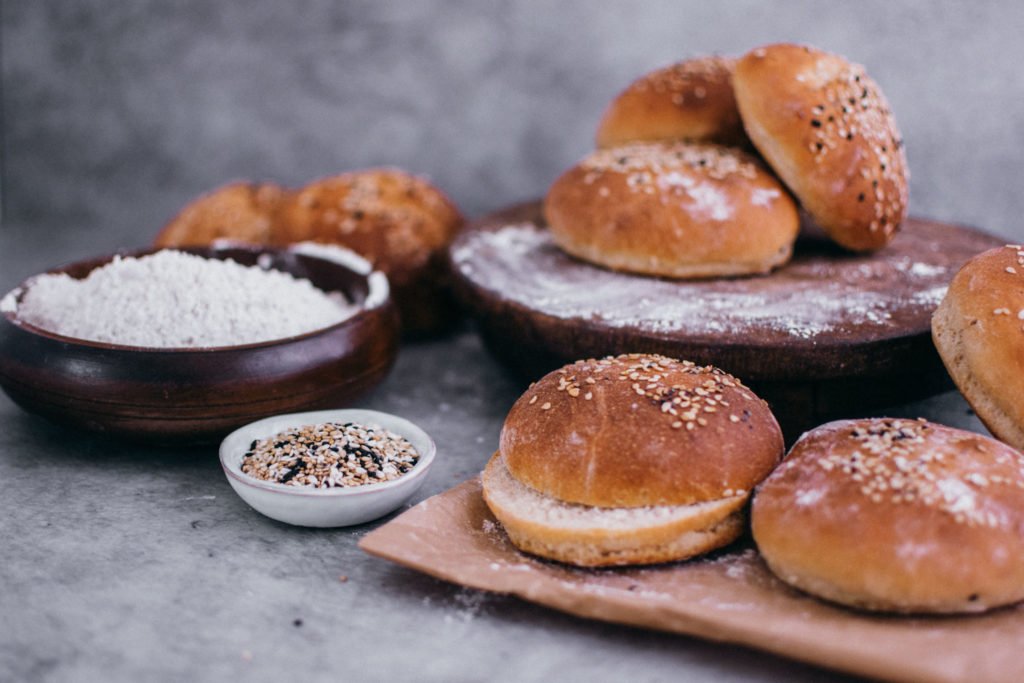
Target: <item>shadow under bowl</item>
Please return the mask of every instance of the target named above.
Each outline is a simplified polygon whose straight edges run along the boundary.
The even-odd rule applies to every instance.
[[[276,269],[307,279],[323,291],[340,291],[361,309],[353,316],[334,325],[297,336],[246,345],[206,348],[145,348],[81,340],[55,334],[21,321],[8,305],[0,319],[0,386],[21,408],[65,425],[149,442],[171,444],[212,442],[238,426],[271,415],[318,407],[339,407],[380,382],[391,368],[397,355],[399,322],[385,275],[371,271],[369,263],[352,253],[333,259],[320,250],[297,247],[281,250],[233,244],[208,248],[189,248],[180,250],[205,257]],[[120,252],[51,269],[48,273],[65,273],[78,280],[118,256],[144,256],[158,250],[146,249]],[[16,302],[31,278],[10,293]]]

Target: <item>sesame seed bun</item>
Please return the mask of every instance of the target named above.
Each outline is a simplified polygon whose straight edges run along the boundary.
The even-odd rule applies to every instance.
[[[746,131],[759,152],[800,201],[812,218],[839,244],[856,252],[880,249],[891,240],[907,213],[908,175],[902,140],[885,96],[861,66],[849,62],[842,57],[807,46],[780,44],[754,49],[737,62],[733,79],[737,102]]]
[[[879,418],[830,422],[802,436],[783,463],[756,491],[751,513],[754,539],[766,563],[781,580],[818,597],[861,609],[907,613],[945,613],[976,612],[1022,600],[1024,590],[1024,455],[988,437],[928,422]]]
[[[741,535],[745,522],[744,506],[746,495],[690,505],[622,508],[602,508],[563,502],[527,487],[510,474],[500,453],[495,453],[482,475],[485,501],[504,528],[513,544],[525,552],[578,566],[606,566],[660,563],[694,556],[728,544]]]
[[[439,190],[425,180],[395,169],[374,169],[343,174],[315,181],[288,195],[281,207],[278,241],[286,243],[310,241],[342,245],[362,255],[388,276],[394,298],[399,307],[404,328],[427,333],[442,328],[449,322],[456,308],[447,293],[445,250],[463,223],[462,216],[452,202]]]
[[[603,116],[596,137],[598,148],[614,147],[637,141],[688,140],[741,146],[750,144],[740,120],[731,80],[736,59],[716,56],[709,56],[682,61],[647,73],[633,82],[612,101]]]
[[[715,144],[669,143],[640,143],[594,152],[562,175],[550,188],[543,209],[554,240],[565,252],[610,269],[677,278],[728,276],[767,272],[789,260],[799,224],[796,206],[782,185],[750,156],[738,150]]]
[[[432,333],[445,328],[452,321],[456,308],[447,291],[446,249],[464,220],[455,206],[442,192],[424,180],[396,169],[369,169],[318,180],[294,191],[272,184],[234,183],[193,201],[159,233],[154,243],[159,247],[202,246],[222,238],[278,247],[309,241],[344,246],[364,256],[389,277],[394,298],[401,311],[404,329],[414,334]]]
[[[730,543],[742,532],[745,524],[745,504],[754,486],[776,466],[783,451],[782,433],[766,404],[734,377],[717,369],[647,353],[576,362],[541,378],[513,405],[502,428],[499,453],[492,458],[482,477],[485,500],[518,549],[545,557],[583,566],[653,563],[684,559]]]
[[[1024,315],[1024,246],[1009,245],[987,251],[973,258],[957,273],[932,319],[933,340],[946,367],[958,387],[988,429],[999,439],[1019,449],[1024,449]]]
[[[514,404],[505,421],[500,438],[500,450],[507,468],[517,480],[544,494],[565,502],[602,507],[623,507],[687,505],[747,494],[775,467],[783,451],[782,433],[768,406],[736,378],[716,368],[649,354],[635,354],[573,363],[541,378]]]

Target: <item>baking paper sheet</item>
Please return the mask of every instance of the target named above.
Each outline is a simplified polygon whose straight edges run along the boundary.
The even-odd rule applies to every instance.
[[[368,553],[466,587],[509,594],[575,615],[736,643],[835,669],[888,680],[937,682],[976,681],[1019,683],[1024,680],[1024,607],[1009,608],[978,616],[919,618],[876,616],[833,607],[792,590],[774,578],[752,548],[739,546],[705,559],[646,568],[584,570],[531,558],[513,547],[483,501],[479,482],[476,478],[425,501],[364,537],[359,546]]]

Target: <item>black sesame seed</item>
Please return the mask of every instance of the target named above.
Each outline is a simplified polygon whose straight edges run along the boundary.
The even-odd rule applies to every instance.
[[[816,128],[820,128],[822,124],[820,120],[816,119],[812,119],[810,123],[811,123],[812,126]]]

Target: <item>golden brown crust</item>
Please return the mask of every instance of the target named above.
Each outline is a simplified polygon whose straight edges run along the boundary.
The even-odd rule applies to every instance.
[[[500,449],[511,475],[524,484],[561,501],[601,507],[635,507],[655,505],[686,505],[746,494],[775,467],[784,449],[781,432],[767,405],[737,379],[717,369],[654,355],[636,354],[598,360],[580,361],[545,376],[531,387],[511,408],[501,433]]]
[[[313,182],[290,194],[282,204],[277,244],[311,241],[342,245],[364,256],[388,276],[406,330],[429,332],[444,327],[455,314],[456,308],[447,291],[448,277],[444,252],[464,222],[461,214],[447,197],[425,180],[394,169],[375,169],[343,174]]]
[[[932,321],[934,342],[950,374],[979,417],[996,437],[1019,449],[1024,449],[1024,246],[1009,245],[985,252],[968,261],[954,278]]]
[[[308,241],[339,244],[360,253],[388,275],[395,287],[403,287],[427,264],[431,255],[449,244],[462,222],[461,216],[451,202],[439,191],[423,179],[393,169],[375,169],[364,171],[347,173],[314,181],[290,194],[282,204],[275,240],[280,244]]]
[[[276,213],[284,194],[283,188],[271,183],[234,182],[223,186],[194,200],[183,209],[161,230],[154,242],[156,247],[206,246],[217,240],[226,239],[261,244],[271,243]]]
[[[448,294],[444,251],[464,222],[455,205],[439,190],[425,180],[396,169],[369,169],[321,179],[292,192],[271,184],[231,184],[190,204],[157,236],[157,246],[205,245],[216,239],[226,238],[274,246],[310,241],[344,246],[366,257],[390,279],[393,297],[400,308],[405,329],[425,333],[444,327],[456,310]]]
[[[881,418],[828,423],[802,436],[784,462],[756,491],[752,508],[753,535],[763,558],[780,578],[798,588],[833,601],[870,610],[947,613],[978,611],[1024,599],[1024,455],[990,438],[929,422]]]
[[[599,148],[615,147],[639,141],[684,140],[713,142],[725,145],[744,146],[749,143],[741,122],[732,86],[732,74],[736,60],[732,58],[709,56],[682,61],[647,73],[633,82],[612,101],[603,116],[596,137],[596,143]]]
[[[564,174],[551,187],[543,208],[554,240],[568,253],[610,269],[679,278],[765,273],[789,259],[799,223],[795,205],[784,188],[751,157],[735,149],[716,145],[678,143],[642,143],[594,152]]]
[[[801,45],[779,44],[754,49],[738,61],[733,80],[738,106],[748,135],[762,155],[816,221],[841,245],[851,250],[864,251],[881,248],[891,240],[906,215],[908,192],[908,174],[902,140],[885,96],[862,67],[833,54]]]
[[[506,531],[514,545],[525,552],[580,566],[608,566],[658,563],[686,559],[730,543],[738,537],[745,526],[745,495],[695,505],[661,508],[609,509],[563,503],[530,489],[512,478],[499,452],[491,458],[481,477],[485,502]]]

